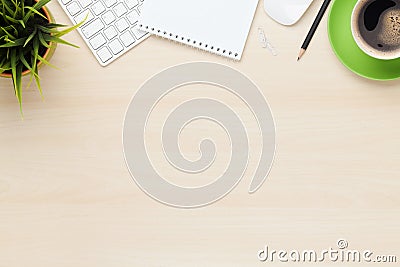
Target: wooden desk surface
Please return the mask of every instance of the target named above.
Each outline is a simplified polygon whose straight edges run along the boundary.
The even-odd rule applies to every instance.
[[[400,81],[377,82],[358,77],[341,65],[330,48],[326,30],[326,15],[302,62],[295,62],[299,47],[320,5],[316,0],[306,16],[294,27],[284,27],[273,22],[264,12],[260,3],[242,61],[238,63],[157,38],[152,37],[108,67],[102,69],[75,31],[65,38],[81,46],[80,50],[60,45],[51,62],[61,70],[45,67],[41,71],[45,102],[41,98],[35,87],[25,90],[23,95],[25,120],[21,120],[17,103],[9,80],[0,79],[0,267],[38,266],[43,267],[97,266],[267,266],[257,260],[257,251],[267,245],[275,249],[323,249],[335,246],[338,238],[346,238],[351,249],[369,249],[379,254],[395,254],[400,261],[400,164]],[[167,67],[191,61],[209,61],[225,64],[241,71],[255,82],[268,100],[275,118],[277,142],[276,160],[267,181],[257,193],[249,195],[247,191],[258,157],[251,158],[249,169],[239,186],[221,201],[201,209],[187,210],[175,209],[156,202],[141,191],[132,180],[125,165],[122,149],[122,128],[124,115],[131,98],[145,80]],[[257,39],[257,26],[262,26],[279,53],[276,58],[260,46]],[[187,157],[196,157],[196,146],[189,142],[197,130],[188,130],[182,141]],[[67,17],[54,0],[50,6],[58,22],[68,23]],[[157,139],[153,139],[150,150],[163,172],[163,166]],[[218,153],[222,157],[213,172],[223,171],[225,153]],[[219,130],[215,129],[216,136],[226,143]],[[168,101],[159,108],[167,113]],[[252,147],[257,155],[257,139]],[[174,97],[187,97],[184,91]],[[221,93],[219,97],[230,99],[228,95]],[[199,124],[200,131],[208,128]],[[258,133],[250,131],[256,139]]]

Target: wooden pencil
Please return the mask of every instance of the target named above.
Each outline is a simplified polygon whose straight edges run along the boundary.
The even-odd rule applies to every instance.
[[[331,1],[332,0],[325,0],[322,5],[310,29],[302,45],[298,56],[297,61],[299,61],[306,51],[323,17]]]

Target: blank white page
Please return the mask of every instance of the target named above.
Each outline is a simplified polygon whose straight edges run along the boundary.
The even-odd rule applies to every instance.
[[[144,4],[139,22],[141,29],[162,37],[183,43],[198,48],[237,60],[240,60],[242,55],[255,12],[259,0],[155,0],[146,0]]]

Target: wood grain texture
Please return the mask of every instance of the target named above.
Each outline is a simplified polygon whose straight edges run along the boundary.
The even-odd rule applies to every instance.
[[[339,237],[348,240],[351,249],[370,249],[379,254],[397,254],[400,261],[400,174],[400,81],[376,82],[358,77],[341,65],[331,50],[326,31],[326,15],[301,62],[296,62],[299,47],[319,7],[319,3],[314,3],[303,19],[293,27],[282,27],[266,16],[260,2],[242,62],[234,62],[157,38],[152,37],[106,68],[99,66],[76,32],[70,34],[66,39],[80,45],[81,49],[59,46],[51,62],[61,70],[46,67],[41,70],[44,103],[34,85],[23,93],[25,119],[21,120],[17,103],[9,80],[0,79],[0,242],[0,267],[38,266],[43,267],[100,266],[267,266],[257,260],[257,251],[268,245],[276,249],[324,249],[334,246]],[[253,158],[242,182],[230,195],[208,207],[192,210],[181,210],[165,206],[151,199],[136,186],[126,168],[122,151],[122,129],[124,114],[131,98],[143,82],[164,68],[190,61],[211,61],[228,65],[246,74],[259,86],[270,105],[276,122],[277,148],[276,160],[267,181],[257,193],[249,196],[247,189],[257,162]],[[257,39],[257,26],[261,26],[280,53],[276,58],[260,46]],[[54,0],[50,7],[59,23],[68,23],[67,17]],[[188,130],[185,140],[188,157],[197,156],[190,144],[196,132]],[[157,142],[155,136],[151,151],[162,168]],[[160,114],[168,112],[169,101],[160,106]],[[257,133],[250,131],[256,138],[251,148],[257,153]],[[223,167],[218,165],[215,172]],[[222,159],[219,164],[227,163]]]

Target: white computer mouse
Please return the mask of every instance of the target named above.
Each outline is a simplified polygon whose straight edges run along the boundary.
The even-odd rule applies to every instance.
[[[264,0],[264,8],[267,14],[273,19],[279,23],[285,25],[293,25],[301,18],[313,1],[314,0]]]

